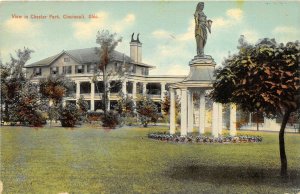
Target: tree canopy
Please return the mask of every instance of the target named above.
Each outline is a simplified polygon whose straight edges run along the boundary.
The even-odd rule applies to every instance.
[[[238,105],[243,109],[250,112],[259,111],[264,112],[266,116],[273,116],[283,115],[283,119],[279,135],[281,166],[281,175],[286,177],[287,173],[287,161],[285,153],[284,136],[285,127],[291,113],[297,111],[300,106],[300,70],[299,66],[300,50],[300,46],[299,41],[278,44],[274,39],[264,39],[259,41],[256,45],[252,45],[246,42],[245,38],[241,36],[238,47],[238,53],[228,57],[224,62],[224,67],[216,71],[216,79],[213,85],[214,88],[210,95],[215,101],[222,103],[234,103]]]
[[[216,80],[214,84],[214,89],[211,96],[214,100],[223,103],[233,102],[240,105],[242,108],[251,112],[258,110],[262,111],[269,115],[273,115],[284,114],[287,110],[294,111],[298,109],[300,104],[299,97],[300,93],[299,70],[299,64],[300,46],[298,41],[294,42],[290,42],[285,45],[283,44],[277,44],[274,39],[264,39],[255,45],[248,44],[241,36],[239,43],[239,51],[237,54],[230,56],[225,60],[224,67],[216,71]]]

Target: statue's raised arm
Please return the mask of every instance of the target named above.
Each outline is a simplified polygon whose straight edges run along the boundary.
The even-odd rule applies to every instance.
[[[194,15],[195,21],[195,36],[197,48],[197,56],[204,56],[204,49],[207,39],[207,28],[210,34],[211,32],[211,30],[212,20],[208,20],[205,18],[207,18],[203,11],[204,7],[204,2],[199,2],[197,5],[196,10]]]

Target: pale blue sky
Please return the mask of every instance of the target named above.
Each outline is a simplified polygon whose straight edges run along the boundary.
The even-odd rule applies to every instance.
[[[13,53],[17,49],[25,46],[35,50],[30,61],[33,62],[69,49],[85,48],[97,46],[95,42],[95,37],[98,30],[107,29],[118,34],[123,37],[123,41],[116,49],[129,55],[129,43],[132,32],[140,33],[140,39],[143,44],[143,61],[158,67],[149,73],[154,74],[187,74],[189,69],[188,62],[195,56],[194,26],[193,15],[198,1],[180,2],[176,1],[120,2],[68,2],[64,1],[58,2],[28,2],[0,2],[0,41],[1,57],[4,62],[8,60],[9,53]],[[236,52],[237,40],[242,33],[249,42],[255,43],[258,39],[266,37],[274,38],[279,42],[295,41],[300,39],[300,1],[282,2],[262,1],[258,2],[248,1],[205,1],[205,7],[204,11],[208,18],[213,20],[212,29],[212,34],[208,35],[208,40],[205,50],[205,54],[210,54],[219,65],[229,52]],[[100,19],[65,19],[53,20],[47,19],[43,20],[31,19],[11,19],[14,13],[20,15],[41,15],[58,14],[61,18],[64,14],[71,15],[81,15],[96,14]]]

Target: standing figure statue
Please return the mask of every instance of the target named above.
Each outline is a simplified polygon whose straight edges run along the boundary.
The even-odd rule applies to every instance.
[[[204,56],[204,49],[207,39],[207,28],[209,31],[210,34],[211,32],[211,26],[212,22],[213,21],[205,19],[207,18],[203,11],[204,7],[204,2],[199,2],[197,5],[196,10],[194,15],[195,21],[195,36],[197,48],[197,56]]]

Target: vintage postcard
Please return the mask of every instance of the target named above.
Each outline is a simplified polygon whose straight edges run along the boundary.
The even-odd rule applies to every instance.
[[[198,193],[300,193],[300,67],[300,1],[294,1],[81,1],[62,1],[0,1],[0,71],[1,75],[0,182],[0,193]]]

